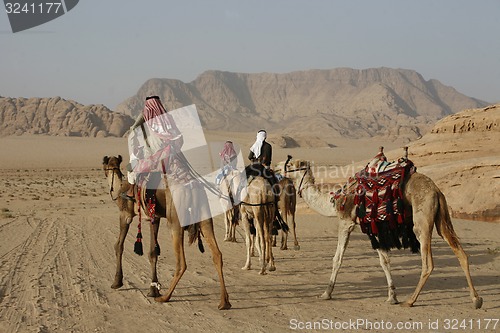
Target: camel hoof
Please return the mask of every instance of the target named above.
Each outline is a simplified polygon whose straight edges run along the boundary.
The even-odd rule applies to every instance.
[[[228,302],[226,302],[219,304],[218,309],[221,310],[228,310],[232,307],[231,303],[227,301]]]
[[[156,287],[150,287],[150,290],[148,294],[146,295],[149,297],[156,297],[154,298],[161,296],[160,292],[159,291]]]
[[[259,275],[267,275],[267,272],[265,270],[261,270],[259,273]]]
[[[269,266],[269,271],[276,271],[276,267],[275,266],[271,266],[270,268]]]
[[[392,299],[387,299],[389,300],[385,301],[391,305],[395,305],[399,304],[399,301],[396,299],[390,298]]]
[[[160,303],[164,303],[169,301],[169,298],[165,297],[166,296],[163,296],[159,297],[155,297],[154,299],[155,301]]]
[[[296,251],[300,250],[300,245],[295,245],[294,248],[294,250],[298,250]]]
[[[331,298],[331,297],[328,293],[324,292],[321,296],[319,296],[320,299],[325,300],[330,300]]]
[[[118,289],[122,287],[123,285],[123,283],[122,282],[116,283],[116,282],[112,284],[111,288],[114,289]]]
[[[249,266],[245,266],[240,269],[244,270],[249,270],[252,268]]]
[[[478,297],[474,299],[474,305],[475,309],[479,309],[481,308],[483,304],[483,300],[482,297]]]
[[[411,303],[404,302],[399,305],[402,307],[413,307],[413,304]]]
[[[279,250],[288,250],[287,246],[283,246],[279,248],[281,249]]]

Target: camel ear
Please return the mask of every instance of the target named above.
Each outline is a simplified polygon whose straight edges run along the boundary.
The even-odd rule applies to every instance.
[[[120,165],[123,160],[121,155],[118,155],[118,161]]]
[[[109,158],[108,156],[104,156],[103,159],[103,164],[108,164]]]

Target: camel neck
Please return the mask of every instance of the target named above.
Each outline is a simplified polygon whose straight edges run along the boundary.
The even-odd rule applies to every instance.
[[[331,202],[329,193],[325,193],[321,192],[317,186],[315,186],[315,180],[310,169],[304,176],[302,176],[295,178],[295,184],[302,197],[308,206],[315,211],[322,215],[327,216],[336,216],[335,206]]]

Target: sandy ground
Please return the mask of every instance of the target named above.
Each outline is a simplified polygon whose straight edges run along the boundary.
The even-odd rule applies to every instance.
[[[386,304],[387,290],[384,274],[366,236],[359,231],[354,232],[331,301],[318,300],[329,279],[337,237],[337,220],[312,213],[301,204],[296,218],[300,250],[274,248],[277,270],[261,277],[256,269],[241,271],[245,261],[243,231],[238,227],[238,243],[223,242],[224,227],[221,215],[214,219],[215,230],[223,256],[225,278],[233,309],[218,311],[219,287],[210,253],[200,254],[196,246],[186,246],[188,268],[169,303],[159,304],[147,297],[150,279],[148,258],[133,254],[137,220],[135,220],[126,242],[124,257],[124,286],[118,290],[111,289],[115,268],[114,243],[118,235],[118,210],[109,197],[101,163],[103,155],[127,154],[126,141],[121,139],[54,138],[50,137],[13,137],[0,140],[0,332],[285,332],[334,331],[357,332],[500,332],[500,224],[453,219],[454,226],[469,257],[473,281],[484,302],[483,309],[473,310],[465,278],[451,249],[435,234],[433,242],[435,268],[414,308]],[[394,251],[391,256],[394,280],[400,302],[412,293],[420,276],[420,257],[405,251]],[[338,163],[347,164],[371,156],[380,143],[340,141],[338,147],[343,153],[335,158]],[[167,224],[162,222],[160,233],[161,254],[158,266],[161,284],[167,286],[172,275],[174,261]],[[333,159],[322,149],[276,150],[275,160],[285,159],[287,152],[327,164]],[[143,227],[144,237],[148,240],[148,229]]]

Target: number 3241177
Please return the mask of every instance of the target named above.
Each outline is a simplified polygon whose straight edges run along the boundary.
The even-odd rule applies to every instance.
[[[497,318],[495,319],[466,319],[462,320],[454,319],[445,319],[443,323],[443,328],[449,330],[460,330],[458,329],[467,330],[486,330],[491,329],[496,330],[497,326],[499,323],[499,319]]]
[[[44,3],[5,3],[6,10],[7,14],[42,14],[59,13],[59,10],[63,10],[61,2],[46,2]]]

